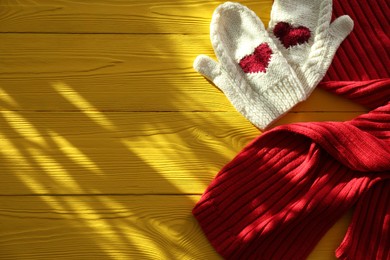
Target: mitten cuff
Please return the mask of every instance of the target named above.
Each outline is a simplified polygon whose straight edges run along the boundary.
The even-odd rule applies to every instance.
[[[287,112],[298,103],[304,101],[307,95],[302,85],[292,73],[271,85],[265,90],[260,93],[256,92],[251,89],[246,91],[239,91],[238,89],[232,88],[228,91],[224,91],[225,94],[236,109],[254,124],[261,129],[264,129]]]

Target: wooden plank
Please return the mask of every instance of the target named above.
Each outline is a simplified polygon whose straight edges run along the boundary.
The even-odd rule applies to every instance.
[[[218,171],[228,162],[248,143],[260,134],[259,130],[249,123],[246,119],[236,112],[194,113],[107,113],[93,112],[79,113],[67,112],[59,113],[0,111],[0,194],[16,195],[23,194],[201,194]],[[342,121],[355,117],[359,113],[289,113],[274,125],[303,121],[321,121],[335,120]]]
[[[205,188],[215,173],[226,163],[247,143],[260,132],[236,113],[106,113],[90,112],[85,114],[77,113],[18,113],[10,111],[1,113],[1,148],[0,171],[2,176],[0,190],[1,194],[42,194],[53,193],[57,194],[106,193],[201,193]]]
[[[192,63],[197,54],[203,53],[214,56],[208,36],[211,14],[220,1],[170,0],[95,0],[22,0],[14,1],[0,0],[0,243],[0,259],[220,259],[206,239],[191,214],[191,210],[217,172],[249,142],[261,133],[234,109],[224,95],[192,69]],[[366,110],[361,107],[317,89],[307,102],[300,104],[273,126],[299,121],[348,120]],[[320,243],[309,259],[334,259],[333,252],[343,235],[349,219],[347,215],[334,227]],[[267,24],[272,0],[241,1],[257,12]]]
[[[207,241],[191,214],[191,209],[200,197],[168,196],[124,196],[116,197],[108,196],[78,197],[59,196],[55,197],[0,197],[0,220],[2,224],[0,230],[0,259],[145,259],[220,259]]]
[[[190,211],[200,196],[71,196],[56,196],[8,197],[0,197],[0,253],[0,259],[133,259],[207,259],[214,260],[221,259],[208,242]],[[351,216],[346,215],[328,232],[314,250],[309,260],[325,260],[334,259],[334,250],[341,241]]]
[[[213,56],[213,52],[207,35],[92,35],[2,34],[0,38],[0,109],[16,110],[77,111],[89,109],[103,111],[234,111],[234,108],[223,94],[209,82],[193,70],[192,63],[197,54],[203,53]],[[362,107],[318,89],[308,100],[294,111],[365,111]]]
[[[209,26],[212,14],[215,8],[224,1],[166,0],[145,0],[141,1],[133,0],[97,0],[93,1],[85,0],[72,1],[66,0],[26,0],[10,1],[0,0],[0,32],[23,32],[100,33],[196,33],[209,33]],[[264,23],[268,24],[270,9],[271,11],[272,0],[263,0],[251,1],[245,0],[240,2],[251,8],[259,14]]]

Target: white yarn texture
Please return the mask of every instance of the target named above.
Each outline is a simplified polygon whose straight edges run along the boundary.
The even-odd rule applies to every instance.
[[[339,17],[331,23],[332,11],[332,0],[274,0],[271,13],[271,18],[268,28],[268,32],[298,76],[300,81],[304,87],[308,96],[322,79],[325,75],[339,46],[352,30],[354,25],[353,21],[347,14]],[[311,31],[311,37],[307,43],[297,45],[286,48],[274,34],[273,31],[275,27],[280,22],[286,22],[290,24],[294,27],[305,26]]]
[[[215,83],[215,85],[221,89],[236,109],[255,125],[261,129],[265,128],[299,102],[303,101],[306,96],[296,74],[276,46],[272,39],[268,34],[263,24],[253,11],[237,3],[226,2],[218,7],[213,14],[210,30],[210,37],[216,55],[220,63],[218,63],[206,55],[199,55],[194,62],[194,69]],[[264,43],[268,44],[272,52],[268,67],[265,72],[251,73],[245,73],[239,65],[241,59],[253,53],[255,48]]]
[[[288,111],[298,103],[306,99],[325,74],[339,45],[352,29],[353,23],[349,17],[341,17],[330,26],[330,21],[332,9],[332,0],[275,0],[272,11],[269,29],[267,31],[263,24],[253,11],[244,6],[237,3],[227,2],[217,7],[213,15],[210,27],[210,36],[212,45],[219,62],[216,61],[205,55],[198,56],[194,62],[194,69],[213,82],[224,93],[235,108],[251,122],[259,128],[264,129]],[[311,35],[310,39],[305,43],[286,48],[273,33],[273,29],[278,22],[288,22],[292,27],[304,26],[310,29]],[[242,59],[253,54],[256,48],[262,44],[267,44],[272,51],[268,65],[265,71],[245,72],[239,63]]]

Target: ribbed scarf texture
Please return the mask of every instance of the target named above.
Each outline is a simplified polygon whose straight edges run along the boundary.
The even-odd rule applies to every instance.
[[[390,101],[389,55],[390,41],[387,34],[390,30],[388,15],[390,11],[387,0],[334,0],[334,13],[336,17],[345,14],[350,15],[355,23],[355,29],[340,48],[329,71],[320,86],[329,91],[348,98],[373,110],[350,121],[342,122],[298,123],[276,127],[257,138],[247,146],[229,163],[219,172],[193,210],[194,214],[212,245],[225,259],[305,259],[322,237],[336,221],[350,209],[355,207],[352,219],[343,241],[336,251],[336,256],[341,259],[359,260],[390,259]]]

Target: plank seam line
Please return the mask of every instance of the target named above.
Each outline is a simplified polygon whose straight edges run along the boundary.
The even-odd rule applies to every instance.
[[[166,110],[168,111],[160,110],[162,111],[154,110],[144,110],[146,111],[138,110],[29,110],[7,109],[0,109],[0,112],[9,111],[17,112],[34,113],[78,113],[88,111],[88,112],[105,113],[234,113],[237,111],[233,110],[222,111],[214,110]],[[343,110],[331,111],[309,110],[307,111],[289,111],[288,114],[294,114],[317,113],[366,113],[366,110],[353,110],[341,111]]]
[[[151,193],[131,194],[132,193],[126,194],[114,194],[110,193],[94,194],[53,194],[47,193],[49,194],[16,194],[12,195],[8,194],[0,194],[0,197],[41,197],[45,196],[56,197],[89,197],[110,196],[120,197],[131,196],[140,196],[138,197],[145,196],[199,196],[203,194],[201,193],[182,193],[184,194],[169,193],[155,194]]]
[[[51,35],[49,34],[58,35],[200,35],[209,36],[209,34],[207,33],[144,33],[116,32],[39,32],[29,31],[21,32],[5,31],[1,32],[0,30],[0,34],[39,34],[46,35],[44,34]]]

